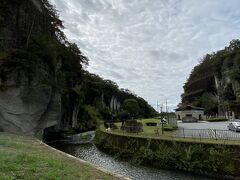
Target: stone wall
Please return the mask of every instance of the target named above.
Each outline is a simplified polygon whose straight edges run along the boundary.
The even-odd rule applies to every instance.
[[[217,179],[232,179],[240,177],[240,165],[239,167],[240,159],[239,153],[240,145],[232,145],[209,143],[204,143],[190,142],[183,140],[176,141],[174,140],[168,140],[152,138],[140,137],[132,137],[128,135],[123,135],[113,134],[110,132],[106,132],[102,130],[97,130],[95,137],[95,142],[98,147],[99,148],[107,153],[123,158],[133,163],[137,163],[162,169],[174,169],[203,174],[214,177]]]

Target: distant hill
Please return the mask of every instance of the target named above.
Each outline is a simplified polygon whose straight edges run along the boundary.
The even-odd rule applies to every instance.
[[[182,99],[181,104],[185,105],[190,104],[201,107],[205,108],[207,115],[215,115],[217,114],[222,115],[229,111],[233,111],[238,118],[240,115],[240,41],[237,39],[231,41],[229,45],[223,49],[204,56],[201,61],[198,65],[194,67],[187,81],[183,86],[184,92],[182,95]]]

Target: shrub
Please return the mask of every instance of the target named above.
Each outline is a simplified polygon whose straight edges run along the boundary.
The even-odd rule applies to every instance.
[[[118,129],[118,128],[114,123],[110,122],[104,121],[104,126],[105,128]]]
[[[137,122],[137,120],[127,120],[124,124],[122,128],[122,130],[126,130],[126,132],[135,133],[141,132],[143,131],[143,127],[142,123]]]
[[[92,106],[88,105],[85,105],[80,108],[78,120],[78,126],[74,128],[81,131],[85,131],[89,129],[96,128],[98,124],[100,115],[96,109]]]
[[[146,122],[146,124],[145,122],[146,126],[157,126],[157,123],[155,122]]]
[[[167,131],[173,131],[179,128],[177,127],[179,126],[168,124],[166,125],[164,125],[164,130]]]
[[[100,109],[100,113],[104,121],[105,120],[111,120],[112,117],[111,112],[109,108],[110,107],[105,107]]]
[[[206,120],[209,122],[218,122],[227,121],[229,119],[223,118],[210,118]]]

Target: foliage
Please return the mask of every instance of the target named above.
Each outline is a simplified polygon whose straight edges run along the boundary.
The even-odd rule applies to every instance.
[[[106,106],[106,107],[101,108],[99,111],[99,112],[104,120],[111,120],[112,116],[112,114],[109,107]]]
[[[187,81],[183,87],[184,89],[184,94],[182,94],[182,104],[185,105],[191,104],[196,106],[200,106],[206,109],[206,115],[212,115],[218,113],[219,107],[217,106],[221,106],[223,110],[236,110],[236,107],[232,108],[231,104],[236,103],[238,100],[239,85],[240,76],[240,72],[239,68],[240,64],[240,39],[235,39],[230,42],[228,46],[216,52],[207,55],[202,58],[199,64],[194,67],[187,80]],[[240,113],[239,109],[234,113],[238,114]],[[219,99],[216,98],[219,97]]]
[[[98,124],[98,122],[100,119],[100,115],[97,110],[93,107],[89,105],[85,105],[80,108],[80,110],[78,120],[78,126],[74,128],[77,129],[81,131],[87,130],[90,129],[96,128]]]
[[[110,80],[104,79],[99,76],[83,70],[83,67],[88,65],[89,60],[82,52],[75,43],[69,42],[62,30],[64,28],[63,23],[59,18],[58,12],[53,5],[50,4],[48,0],[41,0],[43,7],[43,14],[36,10],[31,1],[24,1],[10,0],[0,3],[0,23],[4,22],[3,27],[6,28],[6,32],[10,31],[9,35],[13,45],[0,52],[0,74],[2,81],[1,89],[5,90],[5,83],[10,75],[16,75],[18,82],[15,84],[21,85],[21,79],[26,78],[29,88],[32,86],[46,86],[53,91],[61,94],[62,112],[61,122],[66,126],[72,126],[72,119],[74,113],[79,111],[78,120],[78,126],[79,130],[95,127],[97,123],[98,119],[111,119],[122,113],[127,112],[123,109],[113,110],[110,107],[111,98],[116,98],[119,104],[123,106],[125,99],[135,99],[135,103],[140,104],[136,108],[134,116],[140,115],[144,117],[152,117],[156,112],[145,100],[126,89],[120,89],[116,83]],[[16,12],[23,13],[18,18]],[[30,34],[29,29],[32,29]]]
[[[130,118],[128,111],[124,110],[123,110],[119,112],[117,116],[120,120],[126,120]]]
[[[125,101],[124,99],[123,108],[123,109],[129,113],[131,117],[135,117],[139,114],[140,108],[138,102],[134,99],[126,99]]]
[[[165,132],[166,131],[173,131],[179,128],[178,127],[177,125],[168,124],[164,124],[164,128],[163,126]]]
[[[223,118],[208,118],[207,121],[210,122],[218,122],[227,121],[229,119]]]
[[[143,131],[143,127],[142,123],[137,121],[138,120],[127,120],[127,122],[126,120],[121,128],[121,130],[125,130],[127,132],[131,133],[135,133],[142,132]]]
[[[240,81],[240,71],[236,69],[235,69],[231,71],[230,74],[231,79],[236,79],[234,80]]]
[[[157,123],[155,122],[146,122],[146,124],[145,122],[146,126],[157,126]]]
[[[211,112],[216,112],[216,110],[218,106],[218,100],[216,96],[211,93],[203,93],[199,99],[199,104],[197,106],[206,108],[204,110],[206,114],[211,114],[213,113]],[[215,115],[214,113],[212,114],[214,115]]]
[[[136,106],[137,109],[134,109],[131,111],[138,111],[137,113],[135,112],[133,116],[151,117],[155,116],[156,112],[145,100],[140,97],[139,97],[132,93],[128,90],[124,89],[119,89],[118,85],[114,82],[110,80],[104,79],[97,75],[89,73],[90,72],[84,71],[83,70],[82,79],[83,90],[85,93],[84,104],[88,104],[97,108],[101,115],[103,119],[108,120],[109,120],[116,116],[117,117],[122,120],[123,119],[129,119],[130,117],[128,110],[124,109],[124,104],[125,100],[130,99],[134,99],[134,103],[139,105]],[[112,97],[115,97],[121,105],[121,108],[117,111],[112,111],[110,108],[110,104]]]
[[[48,19],[50,21],[51,27],[55,33],[56,37],[57,35],[58,40],[62,42],[66,42],[67,41],[66,39],[66,35],[65,37],[64,33],[60,30],[64,28],[63,24],[64,23],[60,20],[59,15],[57,11],[54,6],[50,4],[48,0],[41,0],[44,6],[47,11]]]
[[[238,165],[239,158],[238,155],[238,146],[234,147],[225,145],[211,144],[203,144],[184,142],[179,142],[168,140],[162,140],[146,138],[141,138],[125,136],[116,135],[102,132],[99,129],[96,133],[95,142],[98,147],[106,152],[110,153],[115,154],[119,157],[127,159],[134,163],[145,164],[151,165],[155,167],[161,168],[165,168],[183,170],[191,172],[199,173],[203,174],[214,175],[218,177],[224,177],[228,175],[238,176],[240,169]]]

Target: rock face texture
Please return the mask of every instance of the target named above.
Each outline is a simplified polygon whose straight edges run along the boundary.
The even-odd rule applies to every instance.
[[[6,131],[15,133],[34,134],[38,133],[44,129],[48,127],[54,126],[60,123],[59,121],[61,117],[61,96],[52,86],[40,83],[44,79],[49,78],[50,75],[46,69],[44,72],[44,67],[39,66],[40,71],[35,71],[30,80],[27,76],[26,77],[24,72],[19,72],[17,73],[13,71],[9,72],[8,73],[7,68],[2,68],[0,80],[0,121],[0,128],[2,131]]]
[[[231,40],[230,45],[219,51],[215,53],[206,55],[200,64],[194,67],[187,81],[184,86],[184,92],[182,95],[182,104],[185,105],[191,104],[197,106],[205,108],[206,115],[216,116],[216,115],[229,117],[235,114],[236,119],[240,117],[240,40]]]
[[[82,65],[88,65],[88,59],[74,43],[69,42],[62,31],[63,25],[54,7],[46,0],[2,0],[0,4],[0,131],[29,134],[43,134],[44,138],[57,136],[63,131],[79,132],[95,128],[97,124],[97,120],[104,119],[113,119],[122,111],[121,106],[125,99],[137,99],[140,108],[142,117],[151,117],[157,114],[155,110],[143,99],[133,94],[128,90],[120,89],[112,80],[107,80],[83,70]],[[127,112],[123,110],[121,117],[126,118]]]
[[[61,96],[59,92],[57,92],[55,88],[41,81],[52,78],[51,69],[45,64],[41,62],[34,65],[35,68],[30,76],[25,70],[20,70],[16,68],[14,63],[15,59],[9,56],[7,61],[12,62],[12,65],[4,65],[4,61],[0,58],[0,103],[0,131],[6,131],[15,133],[34,134],[41,133],[46,128],[59,125],[61,117]],[[8,50],[12,48],[20,48],[27,43],[30,36],[45,32],[46,34],[50,34],[47,24],[48,23],[44,14],[42,1],[38,0],[25,0],[21,1],[8,0],[10,1],[4,0],[1,4],[1,8],[5,10],[5,14],[1,14],[1,23],[0,34],[0,55],[5,53]],[[35,22],[36,26],[33,26],[33,22]],[[11,17],[7,16],[11,13]]]
[[[0,91],[0,130],[16,133],[35,134],[44,129],[51,126],[57,125],[61,115],[60,113],[61,108],[60,97],[58,94],[54,93],[52,89],[49,87],[34,86],[36,87],[28,86],[24,86],[16,87],[7,85],[5,90]]]

